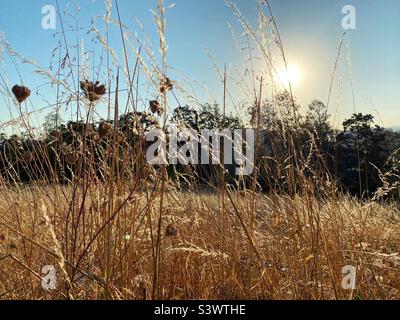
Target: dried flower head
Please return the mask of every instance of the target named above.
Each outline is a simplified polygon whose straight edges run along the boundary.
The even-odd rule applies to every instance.
[[[98,101],[101,97],[103,95],[106,93],[106,86],[101,84],[97,81],[94,83],[90,81],[86,80],[85,81],[81,81],[80,86],[85,96],[90,102],[94,102]]]
[[[12,89],[12,91],[15,97],[19,103],[21,103],[25,101],[30,95],[31,93],[30,89],[24,86],[15,85]]]
[[[160,91],[162,94],[167,93],[167,92],[172,90],[173,88],[173,84],[171,80],[167,77],[164,77],[160,82]]]
[[[99,125],[98,132],[101,138],[102,137],[103,137],[107,135],[112,129],[111,125],[109,123],[105,122],[101,122]]]
[[[156,100],[152,100],[151,102],[150,100],[150,108],[151,112],[155,114],[156,112],[159,116],[160,115],[162,114],[164,110],[160,103]]]
[[[171,224],[167,226],[166,231],[166,236],[169,237],[173,237],[177,236],[178,232],[176,228],[175,228],[173,224]]]
[[[77,157],[75,153],[71,152],[70,152],[65,155],[65,161],[67,164],[72,166],[73,165],[77,162]]]
[[[238,194],[243,198],[247,197],[248,196],[249,196],[248,192],[245,190],[240,190]]]

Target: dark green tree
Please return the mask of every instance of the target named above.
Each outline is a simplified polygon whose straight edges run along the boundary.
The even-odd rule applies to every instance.
[[[353,115],[351,118],[344,121],[343,126],[344,130],[338,134],[336,147],[337,149],[337,157],[338,175],[340,180],[347,189],[352,193],[361,196],[366,195],[370,195],[380,186],[381,182],[377,168],[384,168],[390,152],[390,142],[388,139],[388,131],[378,125],[374,125],[374,118],[371,114],[364,115],[359,113]]]

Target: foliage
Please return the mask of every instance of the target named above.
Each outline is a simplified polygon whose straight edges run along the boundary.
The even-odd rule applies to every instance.
[[[381,176],[391,168],[387,160],[400,146],[400,134],[374,125],[373,115],[354,114],[351,118],[344,121],[342,131],[334,130],[329,123],[329,115],[325,105],[319,100],[312,101],[304,117],[296,115],[300,107],[296,101],[292,102],[290,96],[286,91],[268,100],[263,101],[260,111],[260,132],[257,156],[259,185],[265,190],[277,189],[287,192],[286,186],[293,177],[293,170],[301,162],[308,163],[302,173],[317,180],[318,172],[325,172],[346,191],[358,196],[372,196],[382,185]],[[96,124],[87,124],[80,122],[61,123],[60,116],[52,113],[47,117],[43,126],[46,133],[45,141],[34,141],[28,137],[13,136],[8,139],[3,133],[1,143],[0,172],[3,178],[13,181],[32,181],[44,173],[48,175],[57,174],[57,181],[69,180],[82,168],[77,164],[82,157],[93,156],[96,163],[100,164],[114,138],[121,156],[129,149],[144,154],[143,136],[150,128],[160,128],[157,118],[145,112],[131,112],[120,117],[115,134],[113,121]],[[234,129],[243,127],[243,121],[236,116],[231,115],[223,116],[217,104],[204,104],[198,111],[188,106],[175,108],[170,124],[178,127],[189,128],[199,131],[203,129]],[[195,174],[201,181],[210,181],[217,172],[213,166],[190,167],[191,174]],[[176,177],[177,172],[186,175],[188,167],[177,165],[168,169],[170,175]],[[257,108],[249,108],[252,126],[258,125]],[[83,151],[85,145],[95,152]],[[302,184],[292,180],[291,185]],[[297,150],[293,149],[292,144],[298,146]],[[16,166],[12,171],[9,166]],[[100,171],[99,176],[104,176]]]

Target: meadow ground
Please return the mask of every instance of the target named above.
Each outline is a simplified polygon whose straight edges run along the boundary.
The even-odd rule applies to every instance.
[[[292,197],[229,191],[214,193],[173,191],[158,193],[155,188],[140,192],[121,189],[115,190],[111,208],[106,186],[98,185],[90,188],[82,206],[82,190],[59,186],[16,189],[2,189],[0,195],[0,299],[215,299],[400,299],[400,217],[398,209],[391,205],[363,202],[345,197],[321,200],[305,196]],[[344,290],[342,268],[349,265],[356,269],[355,290]],[[44,290],[42,281],[47,279],[43,266],[55,266],[57,280],[54,290]]]

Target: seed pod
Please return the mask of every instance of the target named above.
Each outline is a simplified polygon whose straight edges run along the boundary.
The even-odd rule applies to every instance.
[[[155,114],[156,112],[159,115],[163,113],[164,109],[163,108],[158,101],[154,100],[152,101],[150,101],[150,108],[151,112]]]
[[[24,86],[15,85],[12,89],[12,91],[15,97],[19,103],[21,103],[25,101],[30,95],[31,93],[30,89]]]
[[[101,84],[97,81],[94,83],[90,81],[86,80],[80,82],[80,86],[85,96],[90,102],[94,102],[98,101],[101,97],[103,95],[106,93],[106,86]]]
[[[173,88],[173,84],[171,80],[167,77],[166,77],[160,81],[160,91],[162,94],[167,93],[167,92],[172,90]]]
[[[243,198],[246,198],[244,197],[248,196],[248,192],[245,190],[240,190],[238,194]]]
[[[177,236],[178,232],[176,228],[175,228],[173,224],[170,224],[166,229],[166,236],[169,237],[173,237]]]
[[[106,122],[101,122],[99,125],[98,131],[100,135],[100,137],[104,137],[105,136],[110,132],[112,128],[110,124]]]
[[[72,165],[71,166],[75,164],[77,159],[76,154],[72,152],[70,152],[65,155],[65,161],[68,165]]]

